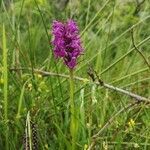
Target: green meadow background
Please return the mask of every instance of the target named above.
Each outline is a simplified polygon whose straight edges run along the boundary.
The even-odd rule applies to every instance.
[[[97,85],[92,81],[87,72],[90,66],[93,68],[104,82],[150,99],[150,65],[145,61],[150,62],[150,0],[1,0],[0,3],[0,150],[62,150],[71,149],[71,138],[69,126],[70,122],[69,97],[69,73],[68,69],[61,60],[53,58],[53,48],[51,43],[52,37],[52,24],[53,20],[65,21],[69,19],[75,20],[79,26],[81,39],[84,50],[84,54],[78,59],[78,64],[75,70],[74,75],[81,78],[74,79],[75,89],[74,93],[77,119],[79,128],[76,143],[76,150],[87,150],[93,142],[94,143],[93,150],[114,150],[112,149],[120,150],[129,149],[150,150],[150,105],[146,102],[134,105],[129,108],[126,107],[136,101],[134,98],[116,91]],[[28,139],[26,133],[31,130],[31,138]],[[29,148],[25,147],[27,140],[32,146]],[[134,47],[132,37],[134,35],[134,41],[139,51]],[[100,131],[100,134],[95,138],[92,137]]]

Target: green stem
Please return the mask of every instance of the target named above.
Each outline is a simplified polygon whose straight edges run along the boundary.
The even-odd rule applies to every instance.
[[[70,108],[71,116],[70,129],[72,140],[72,150],[75,150],[75,146],[76,136],[76,131],[77,127],[76,124],[75,109],[74,98],[74,82],[73,75],[73,71],[74,70],[70,69]]]
[[[5,141],[5,149],[7,150],[9,149],[8,140],[8,98],[7,100],[8,96],[8,74],[7,67],[8,69],[7,64],[7,55],[6,40],[5,25],[3,25],[3,65],[4,71],[3,69],[4,83],[4,116],[6,128],[5,137],[6,138]]]

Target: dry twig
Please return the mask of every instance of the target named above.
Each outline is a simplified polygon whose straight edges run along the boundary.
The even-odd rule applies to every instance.
[[[128,91],[120,88],[116,87],[113,86],[103,82],[98,76],[96,72],[94,71],[96,75],[96,77],[98,80],[98,82],[94,81],[96,82],[92,82],[97,85],[101,85],[101,86],[117,92],[124,94],[131,97],[132,98],[133,98],[138,101],[149,102],[150,102],[150,100],[149,99],[144,97]],[[38,74],[41,74],[43,77],[48,76],[55,76],[60,77],[69,78],[69,75],[62,74],[58,74],[56,73],[44,71],[36,69],[33,69],[34,72]],[[90,80],[83,78],[75,76],[74,79],[85,82],[90,82]],[[11,68],[10,71],[17,71],[18,69],[21,70],[31,70],[31,68]],[[92,79],[92,81],[94,77],[94,73]],[[92,72],[91,73],[92,75]]]
[[[132,40],[133,45],[135,49],[141,56],[149,68],[150,70],[150,64],[146,57],[144,55],[138,48],[135,43],[134,37],[134,33],[132,28],[131,32]]]

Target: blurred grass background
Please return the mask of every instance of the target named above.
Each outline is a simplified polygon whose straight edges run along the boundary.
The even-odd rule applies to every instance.
[[[68,74],[68,70],[64,65],[61,60],[58,61],[53,58],[52,49],[50,42],[52,38],[51,30],[52,20],[59,20],[64,21],[70,18],[74,19],[77,23],[80,29],[80,33],[84,49],[84,55],[80,57],[76,68],[75,75],[86,79],[84,83],[76,80],[75,85],[76,114],[78,114],[79,126],[77,149],[87,149],[87,145],[91,144],[92,136],[100,130],[113,114],[133,101],[133,99],[125,95],[99,87],[93,83],[85,82],[88,77],[87,70],[91,64],[105,82],[109,83],[148,98],[150,95],[150,75],[149,68],[141,56],[133,48],[133,44],[131,38],[131,29],[133,28],[134,32],[135,42],[139,49],[150,62],[150,52],[149,48],[150,42],[150,0],[106,0],[12,0],[0,0],[0,84],[0,149],[5,150],[7,145],[12,150],[23,149],[23,139],[26,126],[26,121],[27,113],[30,109],[30,115],[31,119],[36,125],[37,133],[38,149],[48,150],[63,149],[69,149],[70,144],[69,121],[69,82],[67,78],[52,76],[43,76],[33,72],[33,68],[59,74]],[[103,131],[96,143],[95,149],[142,149],[146,150],[150,149],[150,112],[149,105],[143,104],[130,110],[126,110],[115,118],[110,126]],[[15,71],[9,70],[12,68],[16,69]],[[22,70],[17,70],[20,68],[25,68]]]

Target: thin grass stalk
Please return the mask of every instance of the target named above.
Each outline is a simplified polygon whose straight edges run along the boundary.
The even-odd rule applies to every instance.
[[[22,57],[22,59],[26,65],[26,61],[28,60],[29,61],[27,57],[26,58],[26,54],[25,56],[21,50],[20,45],[18,42],[17,37],[16,39],[17,35],[16,34],[18,33],[13,30],[13,26],[10,18],[7,10],[3,1],[2,0],[2,5],[7,17],[6,18],[9,23],[10,28],[13,36],[15,37],[12,41],[11,37],[10,39],[15,46],[17,48],[18,48],[20,53]],[[21,15],[21,12],[20,13]]]
[[[16,115],[16,125],[19,126],[19,120],[20,120],[21,116],[20,114],[21,114],[21,108],[22,108],[23,99],[24,99],[24,92],[25,92],[25,87],[26,85],[30,79],[28,79],[24,84],[21,90],[21,94],[20,94],[20,97],[18,102],[18,110]],[[16,128],[16,136],[15,139],[16,139],[16,142],[18,140],[18,133],[19,133],[19,131],[18,128]],[[26,147],[25,145],[24,147]],[[27,141],[27,139],[26,140]],[[27,143],[25,142],[25,143]],[[25,144],[26,145],[26,144]]]
[[[4,112],[5,128],[6,128],[5,135],[5,146],[6,150],[10,149],[9,148],[8,137],[8,78],[7,63],[7,55],[6,40],[5,26],[3,23],[3,66],[4,70],[3,68],[4,83]]]
[[[86,24],[86,26],[82,32],[81,33],[80,35],[81,37],[90,26],[96,18],[100,13],[106,6],[109,2],[109,0],[107,0],[101,8],[95,15],[89,23],[87,26]]]
[[[145,17],[142,21],[140,21],[136,24],[135,24],[129,28],[121,34],[109,44],[107,48],[114,44],[116,42],[123,36],[138,25],[146,20],[150,18],[150,16]],[[117,59],[117,62],[116,62],[113,64],[112,64],[102,71],[101,74],[105,73],[106,71],[113,67],[113,65],[114,65],[122,60],[122,59],[132,52],[134,49],[135,48],[133,48],[128,51],[130,52],[128,52],[121,57],[119,59],[118,57],[119,61]],[[105,48],[100,51],[100,49],[96,50],[99,52],[93,55],[95,56],[93,56],[85,63],[80,67],[77,69],[76,68],[76,73],[78,71],[93,60],[93,59],[97,57],[98,54],[103,52],[105,49]],[[149,35],[147,38],[146,38],[137,45],[137,47],[141,46],[142,45],[150,39]]]
[[[149,69],[147,66],[146,68],[136,71],[121,77],[115,80],[113,80],[109,83],[111,84],[124,80],[125,80],[125,79],[130,77],[131,79],[131,77],[144,72],[148,71]]]
[[[95,134],[94,134],[92,138],[93,138],[93,141],[89,146],[87,150],[93,150],[95,145],[96,145],[97,138],[99,137],[104,130],[108,128],[108,126],[110,126],[113,122],[116,117],[126,110],[133,108],[137,105],[141,103],[134,102],[134,103],[129,104],[119,110],[119,111],[112,115],[112,117],[105,123],[107,124],[104,124],[102,128]]]
[[[29,150],[32,150],[32,135],[31,131],[30,118],[30,112],[28,112],[27,117],[27,135],[29,138]]]
[[[122,60],[126,57],[132,52],[136,49],[134,47],[131,49],[123,55],[116,60],[115,62],[111,63],[111,65],[110,65],[99,74],[101,75],[108,71],[109,70]],[[137,45],[138,48],[140,46],[150,39],[150,36],[149,36],[146,38]]]
[[[18,107],[18,111],[16,116],[17,120],[20,118],[21,109],[23,100],[24,93],[25,91],[25,87],[29,81],[31,79],[28,79],[24,84],[22,88],[19,100]]]
[[[38,4],[36,0],[34,0],[36,6],[39,13],[41,17],[41,18],[45,31],[48,41],[48,42],[51,41],[47,30],[46,24],[44,20],[44,18],[42,14],[41,9],[40,9]],[[47,69],[50,69],[50,66],[52,61],[49,60],[52,60],[53,56],[53,53],[51,53],[51,48],[50,50],[50,51],[48,59],[48,64]],[[57,78],[58,80],[59,87],[62,100],[63,100],[63,93],[61,83],[59,78]],[[50,82],[52,94],[51,93],[53,100],[54,102],[55,94],[54,96],[54,91],[51,79],[50,78]],[[57,64],[54,60],[54,62],[55,66],[54,64],[56,72],[58,73],[58,69]],[[52,47],[48,47],[50,48]]]

